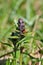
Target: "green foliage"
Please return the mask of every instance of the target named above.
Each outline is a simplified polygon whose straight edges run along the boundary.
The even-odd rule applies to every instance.
[[[13,48],[12,41],[11,43],[9,39],[8,41],[9,36],[10,38],[19,38],[16,36],[14,37],[10,37],[10,36],[11,32],[14,31],[15,32],[17,26],[17,22],[19,18],[22,18],[25,24],[25,29],[26,27],[27,33],[23,35],[25,35],[25,37],[17,42],[17,46],[19,44],[18,50],[19,49],[18,51],[17,49],[16,56],[16,61],[17,65],[19,65],[20,61],[19,62],[20,54],[20,48],[22,45],[25,49],[25,53],[27,53],[27,55],[25,54],[23,54],[22,58],[23,56],[23,61],[24,65],[27,65],[30,59],[32,61],[34,65],[36,65],[34,64],[40,59],[38,57],[38,60],[37,60],[35,57],[33,62],[33,55],[31,59],[30,53],[32,53],[34,55],[35,52],[38,48],[40,50],[40,54],[42,54],[43,56],[43,20],[40,21],[40,19],[43,19],[43,1],[41,0],[42,1],[39,0],[40,4],[40,6],[38,10],[40,11],[41,15],[36,13],[39,11],[35,11],[34,5],[35,1],[36,0],[0,0],[0,45],[3,44],[1,45],[6,45],[8,48],[8,45],[10,49],[12,46],[12,50]],[[11,58],[12,62],[12,64],[9,59],[7,60],[6,65],[15,65],[15,62],[14,55],[15,54],[11,53],[13,57],[13,61]],[[43,61],[42,63],[43,59],[41,58],[40,60],[42,64],[40,65],[43,65]],[[37,5],[38,6],[36,3],[35,7]],[[6,48],[5,50],[7,51]],[[3,51],[2,54],[3,56]],[[20,64],[22,65],[22,63]]]

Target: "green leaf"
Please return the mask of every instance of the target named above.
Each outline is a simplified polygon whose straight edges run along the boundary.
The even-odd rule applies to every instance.
[[[7,46],[12,47],[9,43],[5,43],[1,41],[0,42],[0,43]]]
[[[16,36],[11,36],[8,38],[13,39],[18,39],[20,37]]]

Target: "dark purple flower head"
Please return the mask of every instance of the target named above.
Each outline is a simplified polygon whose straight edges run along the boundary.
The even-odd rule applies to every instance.
[[[19,24],[24,23],[22,19],[20,18],[18,21]]]
[[[21,33],[23,33],[24,29],[25,31],[25,26],[24,21],[20,18],[18,21],[18,27]]]

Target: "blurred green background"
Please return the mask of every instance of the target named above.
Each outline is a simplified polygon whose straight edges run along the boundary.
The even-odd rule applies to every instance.
[[[43,0],[0,0],[0,50],[2,50],[2,49],[6,49],[6,46],[2,44],[1,44],[1,41],[6,42],[7,43],[8,42],[8,38],[10,36],[10,34],[12,31],[15,31],[16,26],[17,27],[17,22],[19,18],[22,18],[24,21],[26,26],[26,28],[29,31],[30,34],[32,31],[35,39],[36,39],[42,43],[43,43]],[[33,30],[35,26],[37,29],[36,30]],[[34,35],[34,32],[36,32],[37,34]],[[37,24],[35,25],[36,21],[37,21]],[[0,51],[1,52],[0,55],[3,53]],[[35,44],[32,44],[35,45]],[[7,47],[8,50],[8,47]],[[39,19],[37,20],[37,19]],[[38,42],[38,43],[40,43]],[[38,18],[39,17],[39,18]]]

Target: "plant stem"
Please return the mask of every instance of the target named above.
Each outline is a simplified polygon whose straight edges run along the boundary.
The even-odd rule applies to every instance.
[[[16,65],[16,44],[14,49],[15,51],[15,58],[14,56],[15,60],[15,65]]]
[[[23,53],[23,47],[21,45],[20,50],[20,65],[22,65],[23,55],[22,51]]]
[[[22,53],[20,53],[20,65],[22,65]]]

